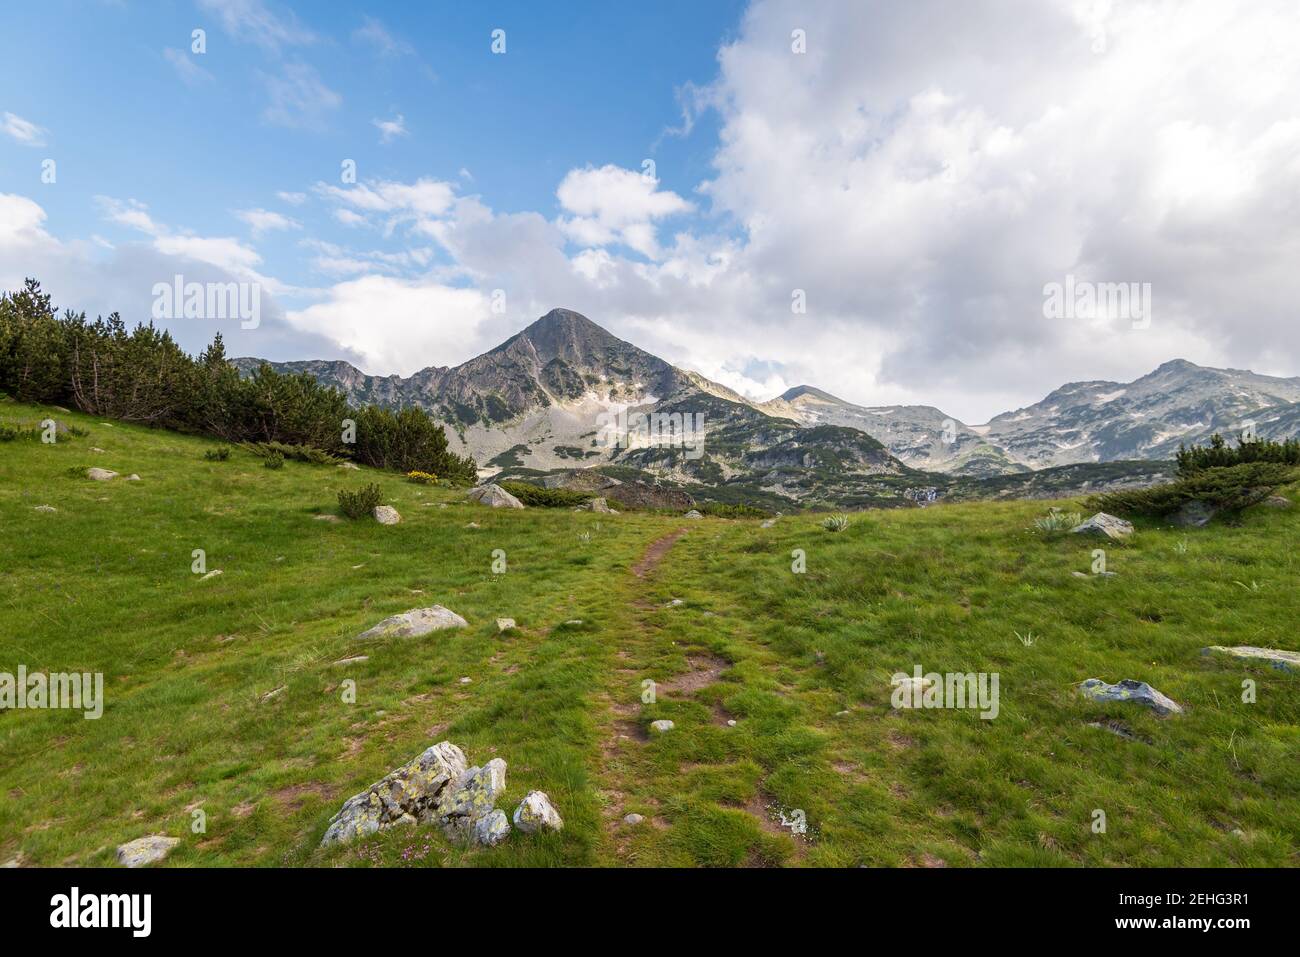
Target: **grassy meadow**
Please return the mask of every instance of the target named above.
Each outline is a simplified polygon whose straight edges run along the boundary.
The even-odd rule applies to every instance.
[[[277,471],[237,448],[225,463],[203,458],[217,442],[1,402],[0,422],[33,424],[49,415],[88,432],[56,442],[0,441],[0,672],[103,672],[106,703],[99,721],[71,711],[0,711],[0,864],[112,866],[116,845],[156,832],[183,839],[162,866],[1184,866],[1272,866],[1300,864],[1300,676],[1201,656],[1207,644],[1300,649],[1299,509],[1252,508],[1231,522],[1191,531],[1141,524],[1129,544],[1105,546],[1109,577],[1091,574],[1095,541],[1033,529],[1049,502],[978,503],[855,513],[844,531],[828,533],[817,514],[781,517],[775,524],[637,512],[610,515],[561,509],[495,510],[467,503],[463,491],[411,484],[398,474],[287,462]],[[566,822],[561,834],[513,835],[498,848],[456,850],[433,828],[398,828],[341,848],[318,849],[329,818],[348,797],[444,738],[459,744],[474,765],[498,756],[508,763],[506,813],[531,789],[546,790]],[[983,721],[974,709],[894,710],[890,676],[923,671],[999,674],[999,716]],[[1090,703],[1075,688],[1087,677],[1146,680],[1187,710],[1162,720],[1133,705]],[[439,603],[467,618],[470,628],[411,639],[355,640],[384,616]],[[337,512],[336,493],[372,480],[403,516],[400,525],[318,519]],[[93,465],[142,479],[95,482],[72,473]],[[192,571],[193,550],[204,549],[209,579]],[[496,617],[514,617],[519,628],[499,635]],[[1243,680],[1255,682],[1256,701],[1243,702]],[[506,571],[493,572],[494,550],[505,551]],[[657,718],[675,722],[667,734],[648,729]],[[800,549],[807,571],[791,571]]]

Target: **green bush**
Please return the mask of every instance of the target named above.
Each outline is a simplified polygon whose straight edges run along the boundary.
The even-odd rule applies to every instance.
[[[1179,477],[1188,477],[1206,469],[1259,462],[1293,465],[1300,465],[1300,440],[1289,439],[1282,442],[1263,440],[1249,440],[1244,437],[1240,438],[1236,447],[1229,447],[1221,435],[1215,434],[1211,438],[1208,446],[1187,448],[1181,445],[1176,456]]]
[[[563,489],[550,489],[528,483],[507,481],[499,483],[500,487],[516,497],[523,505],[533,507],[574,507],[583,505],[596,496],[592,493]]]
[[[9,425],[11,424],[0,423],[0,441],[5,442],[23,440],[39,440],[42,432],[40,426]]]
[[[273,454],[277,454],[286,459],[318,465],[337,465],[342,463],[344,459],[318,448],[310,446],[269,441],[270,442],[243,442],[240,447],[254,455],[264,458]]]
[[[370,516],[376,506],[382,504],[382,492],[377,484],[370,483],[354,491],[342,490],[338,491],[338,501],[341,512],[350,519],[358,519]]]
[[[437,483],[437,476],[433,474],[417,470],[413,470],[407,473],[407,477],[408,481],[415,484],[432,485]]]
[[[762,509],[742,503],[730,503],[706,502],[697,506],[698,510],[705,515],[724,518],[764,518],[769,517],[770,513]]]
[[[1239,465],[1204,468],[1174,482],[1139,490],[1119,491],[1092,497],[1085,502],[1088,508],[1119,514],[1145,515],[1159,517],[1173,514],[1190,501],[1200,501],[1214,509],[1232,511],[1257,503],[1294,477],[1295,469],[1289,465],[1271,462],[1253,462]]]
[[[1067,532],[1081,524],[1083,520],[1081,514],[1076,512],[1065,513],[1054,507],[1049,510],[1047,515],[1036,519],[1034,525],[1037,530],[1046,534],[1053,534]]]
[[[228,460],[232,450],[224,445],[215,449],[210,449],[204,453],[204,458],[209,461],[223,462]]]
[[[835,533],[845,530],[850,526],[851,522],[848,516],[844,514],[839,514],[829,517],[823,520],[822,527],[830,532]]]
[[[274,470],[282,469],[285,460],[284,456],[280,451],[273,450],[267,453],[263,461],[264,467]]]

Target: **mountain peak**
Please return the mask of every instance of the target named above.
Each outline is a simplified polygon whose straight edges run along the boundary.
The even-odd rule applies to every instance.
[[[848,405],[844,401],[820,389],[805,384],[794,387],[781,394],[780,398],[788,402],[806,395],[819,400],[844,405]]]

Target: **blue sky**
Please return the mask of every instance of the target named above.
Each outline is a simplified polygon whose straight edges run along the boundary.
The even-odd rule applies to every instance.
[[[863,405],[931,404],[969,424],[1037,400],[1066,381],[1135,379],[1173,357],[1285,376],[1300,373],[1300,270],[1300,18],[1293,0],[1009,0],[986,4],[925,0],[747,0],[527,3],[431,2],[308,3],[300,0],[46,0],[7,7],[0,37],[0,288],[36,275],[62,306],[147,320],[159,281],[242,282],[263,292],[263,322],[252,330],[218,317],[158,319],[187,349],[199,350],[220,331],[233,355],[347,359],[371,374],[403,374],[471,359],[557,305],[579,310],[624,339],[758,399],[806,382]],[[1045,308],[1046,290],[1068,282],[1149,285],[1150,322],[1102,309],[1058,315]],[[192,53],[192,30],[206,30],[206,53]],[[356,161],[356,183],[339,178],[345,159]],[[505,30],[505,54],[491,52],[494,29]]]

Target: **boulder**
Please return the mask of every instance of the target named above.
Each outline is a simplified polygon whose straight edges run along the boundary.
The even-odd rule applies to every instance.
[[[1264,499],[1262,504],[1268,507],[1281,509],[1290,508],[1292,504],[1291,500],[1281,495],[1271,495]]]
[[[372,514],[375,520],[383,525],[395,525],[401,521],[401,517],[397,510],[393,507],[388,505],[379,505],[374,507]]]
[[[132,868],[144,866],[161,860],[167,856],[174,847],[180,843],[179,839],[163,835],[149,835],[118,846],[116,850],[117,861],[125,867]]]
[[[516,621],[512,618],[501,617],[496,619],[496,623],[499,633],[502,633],[516,628]]]
[[[1130,702],[1146,706],[1158,715],[1182,714],[1183,710],[1181,706],[1146,683],[1132,679],[1124,679],[1112,685],[1096,678],[1090,678],[1081,683],[1079,687],[1081,693],[1093,701],[1102,702]]]
[[[1216,514],[1216,510],[1200,501],[1194,500],[1184,503],[1172,517],[1173,522],[1176,526],[1198,528],[1206,526]]]
[[[419,756],[347,800],[333,817],[321,843],[322,847],[350,841],[396,825],[432,822],[436,816],[436,809],[446,790],[466,773],[466,760],[462,750],[445,740],[429,748]]]
[[[108,481],[118,477],[118,473],[110,470],[92,467],[86,471],[87,478],[97,481]]]
[[[473,767],[462,772],[440,796],[434,808],[434,814],[439,824],[451,835],[468,844],[473,836],[473,826],[482,818],[491,813],[506,787],[506,762],[498,757],[481,767]]]
[[[658,719],[650,723],[650,728],[657,733],[665,733],[675,728],[674,722],[666,719]]]
[[[1300,675],[1300,653],[1290,651],[1250,646],[1211,646],[1203,649],[1202,654],[1212,656],[1234,659],[1245,663],[1265,665],[1274,669]]]
[[[494,483],[489,483],[472,489],[468,494],[469,501],[495,508],[506,508],[521,509],[525,507],[517,498]]]
[[[535,790],[528,793],[514,812],[513,821],[516,828],[525,833],[534,833],[546,830],[557,832],[563,829],[563,820],[544,792]]]
[[[484,846],[494,846],[502,842],[508,837],[511,830],[509,820],[505,812],[499,809],[495,809],[479,819],[475,824],[473,834],[473,843]]]
[[[387,618],[358,636],[358,640],[388,637],[418,637],[434,631],[451,628],[463,628],[469,626],[465,619],[441,605],[435,605],[430,607],[415,609]]]
[[[703,517],[702,513],[695,509],[692,509],[684,514],[684,518],[691,519],[702,519]]]
[[[1103,512],[1098,512],[1088,520],[1071,529],[1071,533],[1098,536],[1114,540],[1123,540],[1134,532],[1133,525],[1129,522]]]

